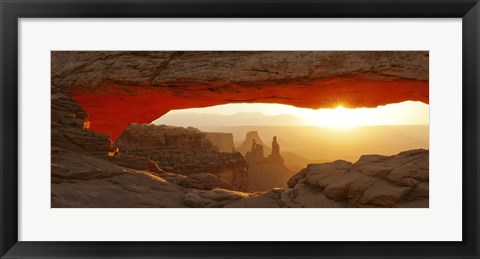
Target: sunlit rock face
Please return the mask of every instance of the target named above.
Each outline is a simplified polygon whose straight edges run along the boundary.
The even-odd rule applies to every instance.
[[[350,52],[346,51],[332,52],[315,51],[311,52],[222,52],[201,51],[173,52],[66,52],[54,51],[52,55],[52,85],[69,93],[89,115],[88,120],[90,129],[106,134],[116,140],[127,126],[132,122],[149,123],[171,110],[238,102],[279,103],[308,108],[329,108],[341,105],[345,107],[371,107],[410,100],[428,103],[428,52]]]

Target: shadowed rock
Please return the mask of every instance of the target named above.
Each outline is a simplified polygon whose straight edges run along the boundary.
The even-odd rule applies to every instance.
[[[240,191],[247,191],[248,185],[248,175],[246,171],[246,163],[242,156],[238,153],[232,153],[220,152],[218,147],[212,144],[207,137],[207,134],[191,127],[186,128],[162,125],[142,124],[131,124],[119,138],[115,143],[120,148],[120,153],[134,156],[147,158],[156,162],[160,168],[171,173],[186,175],[195,180],[204,183],[202,189],[208,186],[225,188]],[[198,185],[193,184],[184,186],[194,187]],[[214,180],[212,177],[219,178]]]

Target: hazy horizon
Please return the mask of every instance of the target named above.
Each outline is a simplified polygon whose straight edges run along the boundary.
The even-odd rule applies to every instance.
[[[207,132],[225,132],[233,134],[235,144],[237,148],[245,138],[247,131],[257,131],[266,146],[270,146],[273,136],[277,136],[282,152],[291,152],[308,160],[323,161],[329,161],[341,159],[354,162],[362,155],[369,154],[392,155],[407,150],[429,148],[429,106],[423,103],[406,101],[402,103],[386,105],[375,108],[345,109],[341,107],[334,109],[322,109],[316,110],[299,108],[292,106],[276,104],[233,104],[171,111],[151,123],[185,127],[194,127]],[[327,120],[324,124],[320,123],[316,124],[311,122],[320,122],[321,119]],[[353,123],[348,122],[353,119]]]
[[[151,122],[154,124],[162,124],[182,126],[213,126],[224,125],[233,126],[258,125],[281,126],[328,126],[336,128],[346,128],[358,126],[377,125],[429,125],[429,105],[419,102],[406,101],[401,103],[391,104],[374,108],[359,108],[351,109],[342,107],[341,105],[333,109],[319,109],[299,108],[294,106],[279,104],[251,103],[235,103],[213,106],[202,108],[195,108],[175,110],[170,111],[161,117]]]

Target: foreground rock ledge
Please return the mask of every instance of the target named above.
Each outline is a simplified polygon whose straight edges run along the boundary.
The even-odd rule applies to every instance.
[[[133,158],[128,164],[124,158],[65,152],[57,154],[52,162],[52,207],[150,207],[154,208],[169,207],[179,208],[184,207],[277,208],[304,208],[379,207],[400,207],[413,208],[429,206],[428,150],[411,150],[392,156],[364,155],[354,164],[341,160],[329,163],[311,164],[289,180],[288,188],[256,193],[246,193],[217,188],[210,190],[204,190],[183,187],[169,180],[172,175],[153,168],[144,159],[145,163],[139,163],[140,158]]]

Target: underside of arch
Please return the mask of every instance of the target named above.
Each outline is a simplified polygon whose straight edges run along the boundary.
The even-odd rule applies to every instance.
[[[167,51],[129,52],[87,51],[83,52],[55,51],[52,55],[52,84],[70,94],[89,115],[90,129],[106,134],[115,140],[131,122],[149,123],[173,109],[197,108],[229,103],[279,103],[305,108],[333,108],[339,105],[352,108],[361,107],[372,107],[411,100],[429,104],[428,52],[424,51],[353,51],[271,51],[263,52],[241,51],[195,51],[175,52]]]

